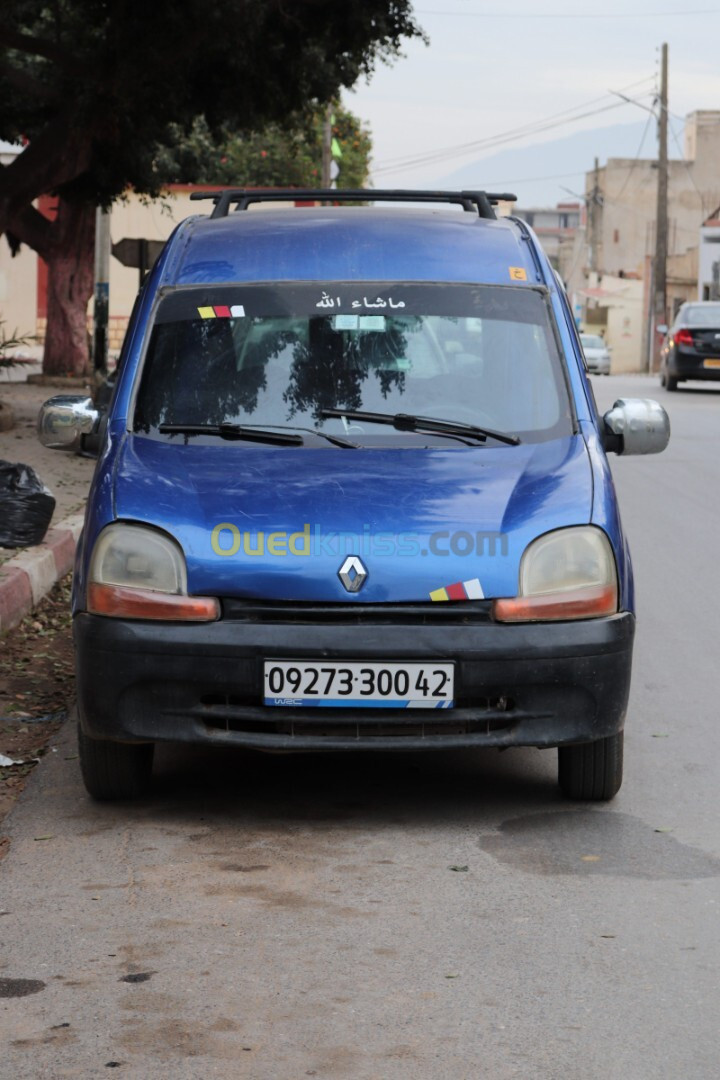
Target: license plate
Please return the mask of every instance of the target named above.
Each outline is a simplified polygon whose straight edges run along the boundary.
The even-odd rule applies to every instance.
[[[706,368],[711,368],[715,369],[720,368],[720,359],[705,359],[703,362],[703,366]]]
[[[454,663],[341,662],[290,660],[266,660],[264,666],[264,704],[268,706],[403,708],[446,709],[453,707],[454,679]]]

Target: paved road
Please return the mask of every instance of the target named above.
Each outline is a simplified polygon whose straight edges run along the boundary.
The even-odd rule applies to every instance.
[[[115,1062],[120,1077],[372,1080],[459,1078],[573,1080],[693,1080],[718,1076],[720,841],[719,831],[718,616],[720,601],[717,550],[720,531],[720,391],[666,393],[638,377],[595,381],[602,406],[621,396],[656,395],[672,412],[673,442],[665,457],[618,459],[614,465],[636,563],[641,618],[627,744],[626,784],[612,806],[596,808],[564,803],[556,795],[554,754],[535,751],[399,758],[223,757],[176,751],[161,754],[156,800],[127,809],[92,805],[81,790],[70,730],[33,779],[10,823],[12,849],[2,868],[2,978],[40,980],[38,993],[1,1001],[0,1077],[99,1077]]]

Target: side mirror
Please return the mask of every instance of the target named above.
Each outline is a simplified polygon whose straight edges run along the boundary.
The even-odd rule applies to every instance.
[[[92,433],[99,420],[99,413],[94,407],[92,399],[86,396],[70,395],[58,395],[43,403],[38,414],[37,432],[40,442],[48,448],[76,452],[82,449],[83,437]]]
[[[667,413],[659,403],[650,399],[619,399],[604,416],[606,450],[622,454],[649,454],[662,452],[668,444],[670,435],[670,422]]]

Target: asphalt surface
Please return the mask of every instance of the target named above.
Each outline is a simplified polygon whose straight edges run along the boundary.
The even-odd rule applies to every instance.
[[[461,1078],[568,1080],[691,1080],[718,1076],[720,808],[717,640],[720,603],[717,546],[720,524],[720,388],[667,393],[642,376],[594,380],[602,407],[622,396],[654,396],[671,411],[671,447],[663,456],[612,460],[636,567],[640,614],[623,788],[612,805],[591,807],[561,801],[555,789],[555,752],[521,751],[387,757],[275,757],[168,750],[160,754],[155,799],[130,807],[93,805],[83,793],[70,726],[36,772],[8,824],[13,846],[1,869],[0,1076],[18,1078],[123,1076],[370,1080]]]

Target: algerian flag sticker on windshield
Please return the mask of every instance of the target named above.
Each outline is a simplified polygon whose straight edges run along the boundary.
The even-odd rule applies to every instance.
[[[232,307],[225,305],[217,305],[213,306],[200,306],[196,309],[201,318],[206,319],[219,318],[244,317],[245,314],[243,305],[233,305]]]

